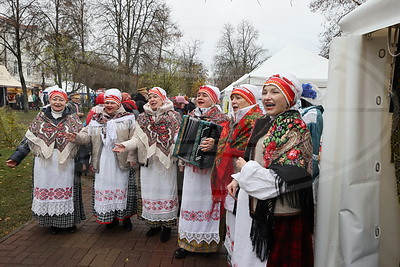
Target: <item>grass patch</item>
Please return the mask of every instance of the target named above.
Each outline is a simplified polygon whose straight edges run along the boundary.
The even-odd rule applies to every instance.
[[[8,168],[4,163],[11,154],[13,153],[14,149],[8,148],[0,148],[0,197],[0,238],[4,236],[16,228],[24,224],[31,219],[31,209],[32,165],[32,156],[28,156],[21,164],[14,169]]]
[[[22,139],[30,123],[38,112],[32,110],[27,113],[19,111],[15,111],[8,109],[1,109],[0,112],[1,133],[0,140],[0,224],[0,238],[6,235],[18,227],[24,224],[31,219],[32,164],[33,155],[28,155],[21,164],[14,169],[8,168],[4,163],[14,151],[16,147]]]

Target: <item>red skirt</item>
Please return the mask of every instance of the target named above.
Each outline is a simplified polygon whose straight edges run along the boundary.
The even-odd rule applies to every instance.
[[[312,222],[301,213],[301,214],[294,216],[274,216],[274,243],[269,255],[267,263],[267,267],[306,267],[313,266],[312,226]]]

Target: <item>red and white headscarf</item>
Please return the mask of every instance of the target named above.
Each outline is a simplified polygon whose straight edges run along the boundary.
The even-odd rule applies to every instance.
[[[235,86],[233,89],[231,95],[236,94],[241,96],[251,105],[252,105],[256,104],[257,100],[259,97],[259,93],[260,89],[256,87],[258,86],[247,84],[241,84],[243,85]]]
[[[59,96],[65,99],[65,101],[68,101],[68,97],[66,91],[56,85],[51,87],[50,87],[46,89],[48,92],[49,99],[51,99],[56,96]]]
[[[214,86],[208,85],[204,85],[199,87],[198,93],[204,93],[208,95],[213,103],[216,104],[219,100],[220,96],[220,92],[219,88]]]
[[[154,94],[161,98],[161,99],[164,103],[167,99],[167,95],[165,90],[160,87],[154,87],[150,89],[148,93],[150,96],[150,94]]]
[[[291,106],[295,105],[297,101],[300,97],[302,93],[302,88],[301,84],[295,76],[291,74],[287,74],[283,75],[281,74],[277,74],[272,76],[265,82],[264,86],[267,85],[272,85],[278,88],[283,94],[289,106]]]
[[[104,96],[104,102],[110,101],[115,103],[119,105],[121,105],[122,96],[120,90],[118,89],[109,89],[105,91]]]

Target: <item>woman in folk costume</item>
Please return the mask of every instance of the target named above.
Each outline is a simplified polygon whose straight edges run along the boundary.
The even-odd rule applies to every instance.
[[[27,155],[31,150],[34,154],[33,183],[33,193],[32,208],[33,216],[39,220],[39,226],[44,227],[51,227],[52,234],[57,234],[62,229],[66,229],[71,232],[75,232],[76,224],[85,219],[82,200],[80,175],[88,163],[88,155],[85,149],[67,141],[65,137],[65,133],[70,132],[79,132],[83,127],[77,115],[72,113],[66,106],[68,98],[64,90],[56,86],[49,88],[49,96],[50,106],[44,108],[35,118],[30,125],[25,137],[11,157],[6,162],[7,166],[14,167],[20,163]]]
[[[301,85],[293,75],[274,75],[268,79],[263,88],[262,99],[267,115],[257,120],[248,144],[244,158],[239,158],[236,163],[240,171],[232,176],[234,180],[227,186],[230,195],[234,196],[239,185],[240,189],[237,199],[236,228],[234,239],[235,246],[231,260],[232,266],[313,266],[312,232],[313,228],[313,210],[311,165],[312,153],[311,137],[306,125],[297,110],[291,109],[301,94]]]
[[[234,211],[234,198],[228,195],[227,186],[232,180],[231,175],[236,172],[235,163],[238,157],[243,157],[250,136],[256,120],[263,116],[262,111],[256,102],[260,95],[260,89],[253,85],[248,84],[244,84],[233,88],[230,97],[234,114],[232,120],[224,124],[218,144],[217,153],[211,176],[212,200],[216,203],[221,203],[221,207],[223,207],[227,210],[226,215],[226,231],[225,246],[230,256],[234,249],[235,218]],[[221,209],[221,218],[223,218],[223,209]]]
[[[179,206],[177,188],[177,166],[172,157],[175,143],[175,138],[179,130],[180,122],[180,115],[174,111],[173,104],[167,97],[166,91],[159,87],[155,87],[148,91],[148,102],[143,106],[144,112],[139,115],[135,129],[135,132],[131,140],[116,145],[114,151],[119,152],[137,150],[140,167],[141,201],[142,199],[142,217],[150,228],[145,235],[149,237],[153,236],[162,230],[160,239],[162,243],[169,240],[172,226],[176,225]]]
[[[121,104],[121,92],[117,89],[109,89],[105,91],[104,100],[104,106],[100,112],[93,115],[91,120],[88,126],[78,134],[74,133],[68,135],[69,140],[78,144],[86,144],[91,143],[92,147],[91,165],[95,173],[93,193],[93,213],[96,218],[98,223],[103,224],[109,229],[118,224],[119,221],[123,221],[123,228],[129,232],[132,228],[130,217],[136,212],[136,202],[134,172],[130,168],[130,162],[134,161],[133,153],[125,153],[117,154],[111,150],[114,148],[115,143],[120,143],[130,139],[133,133],[135,120],[134,115],[125,111]]]
[[[212,199],[210,178],[211,170],[207,169],[200,169],[190,165],[185,167],[184,172],[184,177],[182,199],[178,232],[179,233],[178,242],[179,247],[174,254],[176,258],[184,258],[190,252],[197,252],[208,253],[217,252],[220,247],[220,203],[214,205]],[[217,124],[227,121],[227,116],[222,113],[217,103],[221,94],[217,87],[206,85],[199,88],[197,95],[197,108],[190,113],[191,116],[195,116]],[[206,138],[201,145],[203,151],[210,151],[214,146],[214,138]]]

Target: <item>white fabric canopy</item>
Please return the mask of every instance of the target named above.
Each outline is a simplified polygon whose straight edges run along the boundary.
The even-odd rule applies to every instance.
[[[278,73],[289,73],[293,74],[303,83],[312,83],[321,88],[325,88],[328,77],[328,59],[327,59],[302,48],[292,45],[288,45],[261,64],[260,66],[248,74],[246,74],[224,89],[228,91],[233,86],[246,83],[260,86],[264,84],[267,79],[271,76]]]
[[[0,65],[0,87],[21,87],[21,83],[12,77],[12,76],[3,65]]]
[[[333,39],[330,49],[329,79],[324,114],[324,126],[317,210],[317,224],[315,240],[315,266],[398,266],[400,259],[400,208],[397,197],[394,165],[390,162],[391,148],[390,143],[392,115],[389,111],[388,85],[391,80],[389,69],[392,58],[387,52],[387,31],[373,33],[367,38],[361,35],[368,30],[375,31],[387,26],[400,23],[399,1],[381,0],[370,0],[343,19],[343,26],[347,34],[343,37]],[[386,51],[385,57],[380,57],[382,50]]]

